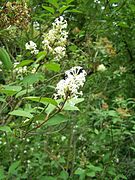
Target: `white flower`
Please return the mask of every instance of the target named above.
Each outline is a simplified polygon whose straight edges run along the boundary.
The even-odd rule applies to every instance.
[[[54,49],[53,54],[54,54],[56,59],[58,60],[64,57],[66,52],[65,53],[66,49],[67,48],[59,46],[55,48]]]
[[[102,71],[102,72],[106,70],[106,67],[102,64],[101,64],[97,67],[97,71]]]
[[[74,67],[69,70],[65,72],[65,79],[60,80],[57,85],[56,88],[57,93],[55,95],[54,93],[55,99],[59,98],[63,98],[64,99],[69,98],[78,97],[78,95],[82,95],[82,91],[79,91],[80,87],[82,87],[84,85],[86,73],[84,69],[83,71],[83,68],[79,66],[76,66]]]
[[[41,29],[40,28],[40,24],[36,21],[33,22],[33,27],[37,30]]]
[[[34,55],[38,54],[39,50],[35,49],[34,48],[31,52],[31,54],[36,54]]]
[[[65,47],[67,42],[68,32],[66,31],[67,25],[67,21],[63,19],[65,18],[61,16],[60,17],[55,19],[55,20],[52,24],[52,29],[50,29],[48,33],[44,33],[43,35],[43,39],[42,43],[43,45],[43,49],[49,53],[51,53],[54,57],[54,59],[59,60],[63,58],[65,56],[66,52],[66,47]]]
[[[62,136],[61,139],[63,142],[66,138],[66,136]]]
[[[120,73],[125,73],[126,71],[126,67],[121,66],[119,67]]]
[[[30,41],[25,44],[26,49],[31,50],[35,49],[37,46],[33,41]]]
[[[32,42],[34,41],[30,41],[26,43],[25,46],[26,50],[30,50],[31,52],[31,54],[38,54],[39,50],[36,49],[37,47],[36,43]]]

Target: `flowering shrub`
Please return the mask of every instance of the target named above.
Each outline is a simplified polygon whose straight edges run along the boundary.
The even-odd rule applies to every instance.
[[[59,97],[65,99],[73,98],[77,98],[79,96],[77,95],[82,95],[82,91],[78,92],[79,88],[82,87],[83,87],[85,80],[86,72],[82,67],[78,66],[76,66],[65,72],[65,79],[60,80],[60,82],[58,83],[56,88],[57,92],[55,95],[55,99],[57,99]]]
[[[0,23],[1,28],[0,33],[0,124],[0,179],[13,179],[70,180],[101,179],[106,180],[135,179],[134,156],[135,151],[134,142],[135,127],[134,118],[135,114],[134,71],[133,59],[134,55],[131,46],[134,47],[133,18],[134,7],[132,1],[120,2],[91,1],[87,0],[82,1],[68,0],[29,1],[25,2],[5,2],[2,0]]]
[[[53,55],[54,55],[54,59],[59,60],[63,58],[65,56],[66,52],[66,48],[68,33],[66,30],[67,26],[67,22],[68,21],[64,20],[63,16],[59,16],[61,17],[55,19],[55,20],[52,24],[53,27],[52,28],[48,33],[44,33],[43,36],[43,42],[42,40],[43,48],[44,50]]]

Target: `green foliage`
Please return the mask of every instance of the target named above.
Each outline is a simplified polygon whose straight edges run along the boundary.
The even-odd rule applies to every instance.
[[[11,69],[12,69],[13,65],[11,61],[10,57],[6,50],[4,48],[0,48],[0,60],[2,61],[4,68],[8,70]]]
[[[21,3],[22,7],[28,6],[28,12],[23,12],[27,14],[29,18],[28,22],[23,22],[23,18],[19,17],[25,28],[18,26],[17,16],[13,18],[16,23],[10,22],[14,24],[6,28],[7,24],[0,31],[0,138],[0,180],[24,179],[55,180],[108,180],[135,179],[135,145],[134,141],[135,137],[135,74],[135,67],[134,63],[135,55],[134,51],[135,45],[134,41],[135,27],[134,23],[135,7],[133,0],[113,0],[107,1],[77,0],[50,0],[44,1],[34,0],[20,1],[14,2],[9,0],[7,5],[3,0],[1,3],[1,10],[11,6],[10,2],[14,3],[13,8],[17,2]],[[87,80],[83,89],[83,97],[75,98],[68,98],[70,93],[69,89],[65,89],[66,98],[54,98],[57,84],[61,79],[65,79],[64,72],[74,66],[82,66],[87,72]],[[52,29],[52,23],[60,16],[67,20],[68,26],[68,39],[63,47],[66,48],[65,56],[58,61],[53,52],[53,45],[58,42],[50,43],[48,49],[43,49],[43,35]],[[25,44],[32,40],[36,45],[37,53],[30,52],[34,49],[26,49]],[[12,14],[8,14],[8,18],[16,15]],[[55,37],[56,41],[60,41]]]

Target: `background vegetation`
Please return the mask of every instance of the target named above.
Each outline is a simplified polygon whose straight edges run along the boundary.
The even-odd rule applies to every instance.
[[[135,66],[134,62],[135,56],[135,22],[135,5],[134,0],[37,0],[26,0],[9,1],[1,0],[0,5],[0,93],[0,179],[18,180],[22,179],[35,180],[83,180],[87,179],[106,180],[117,180],[124,179],[131,180],[135,179],[135,71]],[[74,66],[80,66],[87,71],[87,75],[85,85],[83,88],[83,97],[74,100],[74,106],[71,102],[55,101],[53,97],[58,81],[63,78],[64,72]],[[67,28],[68,36],[66,43],[66,55],[58,61],[54,56],[42,47],[43,35],[48,33],[52,27],[52,23],[60,16],[64,17],[68,24]],[[33,54],[24,45],[30,41],[36,42],[39,53]]]

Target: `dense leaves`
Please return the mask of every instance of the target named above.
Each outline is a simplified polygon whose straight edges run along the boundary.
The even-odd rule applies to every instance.
[[[134,0],[63,0],[47,0],[7,1],[2,0],[0,4],[0,10],[1,14],[0,21],[0,108],[0,179],[10,179],[69,180],[86,180],[84,179],[108,180],[135,179],[135,110],[135,67],[134,63],[135,57],[135,36],[135,7]],[[85,79],[83,69],[87,72],[86,82],[84,83]],[[76,99],[70,95],[79,95]],[[74,65],[76,69],[71,70]],[[66,75],[65,71],[70,70]]]

